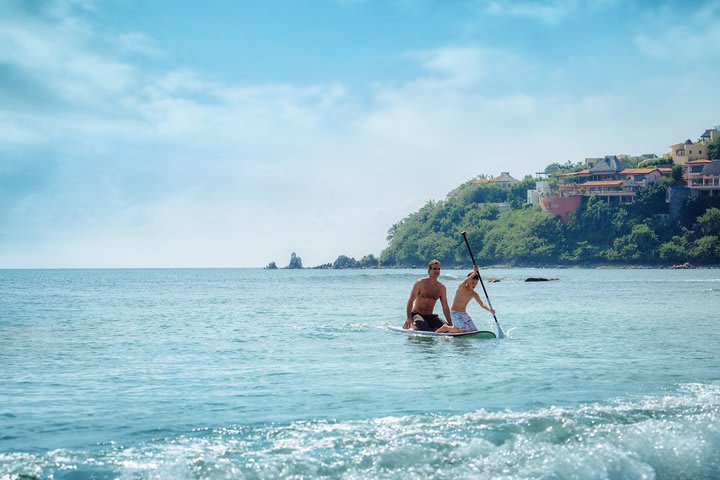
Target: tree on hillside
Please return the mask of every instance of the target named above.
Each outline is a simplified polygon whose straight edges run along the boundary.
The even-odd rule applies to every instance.
[[[710,208],[705,211],[705,213],[697,218],[697,223],[702,234],[708,236],[716,236],[720,237],[720,209],[716,208]]]
[[[564,163],[555,162],[550,164],[545,167],[544,172],[548,174],[569,173],[583,170],[586,166],[584,162],[578,162],[574,163],[569,160]]]
[[[488,231],[483,240],[483,247],[480,257],[492,260],[512,263],[545,261],[556,258],[560,254],[562,241],[562,225],[559,219],[537,208],[521,210],[513,210],[502,213],[493,227]]]
[[[677,187],[681,187],[685,185],[685,180],[683,177],[683,169],[682,165],[673,165],[671,173],[671,186]]]
[[[679,263],[688,261],[690,254],[689,252],[690,246],[688,231],[685,229],[682,235],[673,236],[671,240],[662,244],[659,249],[659,256],[662,261],[671,262]]]
[[[696,260],[703,263],[717,263],[720,259],[720,238],[715,235],[706,235],[695,241],[690,251],[691,256]]]
[[[361,268],[373,268],[378,266],[379,265],[379,261],[378,260],[373,254],[369,254],[362,257],[358,262],[358,266]]]
[[[417,241],[416,260],[418,265],[423,265],[433,258],[440,260],[442,264],[451,265],[457,263],[457,259],[458,241],[443,233],[433,232]]]
[[[483,203],[498,203],[507,201],[507,191],[495,184],[490,184],[488,185],[475,185],[467,191],[465,199],[470,203],[482,204]]]
[[[341,255],[332,263],[332,268],[337,269],[357,268],[357,263],[354,257],[348,257],[345,255]]]
[[[400,227],[402,223],[402,221],[396,223],[392,225],[388,231],[386,238],[386,241],[391,242]]]
[[[625,261],[629,260],[636,261],[646,261],[651,260],[657,256],[657,250],[659,246],[659,241],[657,236],[653,230],[646,224],[639,224],[634,226],[631,232],[627,235],[616,238],[613,244],[613,248],[607,253],[610,260],[616,260]]]
[[[657,214],[663,214],[668,212],[668,206],[666,202],[666,193],[670,180],[662,179],[649,184],[639,190],[635,197],[634,203],[630,206],[629,210],[637,217],[642,218],[647,218]]]
[[[639,168],[651,168],[663,165],[672,165],[673,162],[671,154],[666,154],[662,157],[654,158],[640,161],[637,166]]]
[[[527,198],[527,191],[536,188],[536,181],[532,176],[526,175],[521,181],[509,187],[508,197],[508,201],[513,208],[519,208],[526,204]]]
[[[689,199],[684,205],[682,213],[682,221],[685,227],[689,229],[692,229],[698,218],[704,214],[708,210],[714,208],[720,208],[720,196],[697,196],[699,197]]]
[[[595,245],[604,245],[609,244],[614,235],[613,220],[615,209],[608,203],[593,195],[587,199],[579,209],[571,215],[566,227],[567,234],[570,239],[574,241],[579,241],[586,240],[586,235],[588,231],[593,233],[592,240]]]
[[[720,135],[713,142],[708,145],[707,150],[708,158],[712,160],[715,159],[720,159]]]

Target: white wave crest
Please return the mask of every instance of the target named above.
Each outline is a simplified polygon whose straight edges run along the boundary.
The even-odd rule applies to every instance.
[[[130,447],[108,444],[93,451],[54,450],[43,454],[23,453],[0,453],[0,479],[16,478],[21,474],[42,478],[59,477],[71,472],[76,478],[233,478],[262,479],[266,478],[421,479],[504,478],[509,479],[560,478],[604,479],[611,478],[719,478],[720,471],[720,384],[684,384],[668,395],[588,404],[577,407],[551,407],[527,411],[478,411],[460,415],[431,414],[337,422],[324,420],[300,421],[285,425],[240,426],[217,429],[199,429],[184,435],[159,439]]]

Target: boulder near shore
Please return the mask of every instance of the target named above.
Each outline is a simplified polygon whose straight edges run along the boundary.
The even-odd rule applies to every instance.
[[[527,278],[526,278],[525,282],[540,282],[553,281],[557,281],[560,279],[556,278],[534,277],[529,277]]]
[[[684,262],[686,263],[671,266],[670,268],[673,269],[694,269],[695,267],[689,263],[688,262]]]

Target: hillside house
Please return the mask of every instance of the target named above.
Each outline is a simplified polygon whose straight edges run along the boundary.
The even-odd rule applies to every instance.
[[[636,195],[640,189],[658,180],[664,176],[671,175],[672,167],[632,168],[625,168],[623,161],[616,156],[607,156],[603,158],[586,159],[586,164],[590,167],[580,171],[556,175],[558,182],[556,195],[549,194],[539,196],[539,203],[544,210],[561,217],[566,221],[570,213],[579,207],[583,197],[595,196],[609,203],[622,204],[629,204],[634,202]],[[532,203],[531,196],[532,191],[528,191],[528,203]]]
[[[716,126],[715,128],[706,130],[699,138],[699,142],[710,143],[714,142],[716,138],[720,138],[720,126]]]
[[[625,180],[634,180],[641,187],[643,187],[650,183],[654,182],[660,179],[663,174],[659,168],[655,167],[656,168],[631,168],[622,170],[619,174],[620,177]],[[667,170],[667,176],[672,172],[672,167]]]
[[[507,172],[501,172],[500,176],[492,178],[479,178],[475,180],[475,184],[494,184],[503,187],[507,187],[513,184],[519,183],[521,181],[514,178]]]
[[[683,170],[683,174],[693,197],[704,196],[716,196],[720,195],[720,160],[711,160],[704,159],[685,163]]]
[[[576,195],[587,196],[596,195],[609,202],[613,201],[619,203],[633,203],[635,195],[639,189],[658,180],[663,176],[671,174],[671,168],[625,168],[623,163],[617,156],[607,156],[592,163],[592,167],[581,171],[558,175],[558,195],[564,197]]]
[[[624,169],[624,163],[616,156],[610,156],[609,154],[589,168],[588,175],[588,180],[593,181],[610,181],[615,180],[618,173]]]
[[[685,165],[687,163],[697,160],[708,159],[707,146],[720,136],[720,127],[706,130],[699,138],[697,142],[693,142],[689,139],[682,143],[675,144],[670,146],[670,153],[675,164]]]
[[[529,204],[536,205],[540,203],[540,198],[546,196],[552,195],[551,185],[548,176],[545,172],[536,172],[536,188],[527,190],[527,203]]]

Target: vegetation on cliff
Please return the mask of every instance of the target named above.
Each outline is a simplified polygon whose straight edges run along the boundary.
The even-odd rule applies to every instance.
[[[459,233],[465,230],[478,262],[494,264],[529,265],[610,263],[621,264],[670,264],[686,262],[701,264],[720,263],[720,198],[691,199],[684,206],[680,221],[670,221],[665,196],[667,188],[677,182],[671,177],[652,183],[639,191],[632,205],[611,205],[595,197],[588,197],[566,223],[539,208],[525,203],[527,189],[535,187],[532,178],[526,177],[523,181],[508,188],[468,181],[455,190],[443,201],[429,201],[421,208],[392,226],[388,233],[388,246],[380,256],[380,266],[423,266],[429,259],[436,258],[446,265],[468,264],[467,254]],[[575,165],[561,165],[569,169]]]
[[[717,137],[713,142],[709,144],[707,150],[708,158],[711,159],[720,159],[720,137]]]

